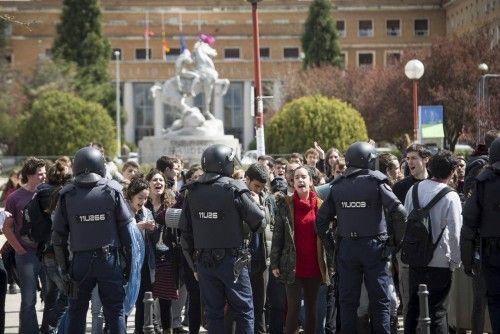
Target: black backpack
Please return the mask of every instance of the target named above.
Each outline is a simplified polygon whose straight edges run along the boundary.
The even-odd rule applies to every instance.
[[[425,207],[421,208],[418,199],[418,182],[413,186],[412,194],[413,210],[408,214],[405,234],[402,242],[401,251],[401,261],[406,264],[416,267],[425,267],[432,260],[434,252],[444,232],[445,228],[442,229],[436,242],[434,244],[433,239],[431,220],[429,214],[431,208],[443,197],[448,193],[455,190],[449,187],[443,188]]]
[[[37,191],[31,200],[26,205],[22,211],[23,217],[23,224],[20,232],[21,236],[26,236],[35,243],[46,242],[50,240],[52,225],[51,215],[47,211],[50,201],[53,189],[49,188],[44,188],[43,190]]]

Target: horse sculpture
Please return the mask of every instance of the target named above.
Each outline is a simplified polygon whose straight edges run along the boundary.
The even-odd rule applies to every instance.
[[[215,69],[215,66],[213,60],[217,55],[217,51],[214,49],[207,43],[201,40],[194,44],[193,53],[193,58],[196,72],[200,75],[200,81],[202,82],[205,99],[204,108],[204,114],[206,115],[210,114],[210,108],[214,86],[220,84],[222,87],[222,95],[225,95],[229,86],[229,80],[225,79],[219,79],[218,73]]]
[[[205,120],[215,119],[210,109],[214,87],[220,84],[222,96],[226,94],[230,83],[228,79],[219,79],[212,59],[217,55],[216,50],[211,47],[206,39],[206,35],[200,35],[200,41],[195,43],[192,56],[187,48],[180,54],[176,61],[176,76],[167,80],[161,85],[156,84],[151,89],[153,99],[160,93],[160,97],[163,103],[179,108],[181,111],[182,116],[181,120],[175,121],[170,130],[177,130],[183,127],[198,127],[202,125]],[[204,100],[203,113],[197,108],[186,103],[186,97],[189,96],[193,97],[202,92],[204,93]],[[194,65],[193,71],[189,68]]]

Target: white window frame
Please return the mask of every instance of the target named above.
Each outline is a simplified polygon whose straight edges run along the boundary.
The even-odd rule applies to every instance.
[[[358,37],[365,38],[371,38],[375,36],[374,21],[373,19],[362,19],[358,20],[358,34],[357,32]],[[363,21],[370,21],[371,23],[371,33],[366,34],[368,35],[363,35],[361,34],[360,23]]]
[[[396,65],[388,64],[387,63],[387,56],[390,54],[399,54],[400,56],[400,61],[401,61],[403,53],[402,50],[385,50],[384,53],[384,67],[390,66],[394,66]]]
[[[344,68],[342,69],[347,69],[348,67],[348,51],[343,51],[339,52],[343,55],[344,55]]]
[[[237,60],[241,60],[241,48],[239,47],[225,47],[224,50],[224,60],[230,60],[228,61]],[[226,50],[238,50],[238,57],[226,57]]]
[[[375,68],[376,60],[376,51],[372,50],[358,50],[360,51],[356,51],[356,64],[358,68],[361,67],[359,61],[359,56],[362,54],[372,54],[373,58],[372,66],[371,69],[373,69]],[[367,67],[366,65],[362,65],[363,67]]]
[[[389,37],[401,37],[402,35],[402,20],[400,19],[386,19],[385,21],[386,25],[385,26],[386,32],[386,36]],[[393,34],[389,34],[389,29],[388,31],[387,25],[388,21],[399,21],[399,28],[396,34],[392,35]]]
[[[430,22],[429,18],[415,18],[413,21],[413,33],[415,37],[426,37],[430,36]],[[416,31],[415,26],[417,20],[427,20],[427,33],[421,33],[417,33],[417,29]],[[423,32],[423,30],[421,31]]]
[[[287,47],[283,47],[283,51],[282,55],[283,59],[289,61],[300,60],[301,56],[300,57],[301,53],[300,48],[296,46],[291,46]],[[296,57],[285,57],[285,50],[288,49],[297,49],[298,51],[298,56]]]
[[[337,20],[336,19],[335,24],[337,27],[337,22],[341,21],[344,22],[344,30],[341,31],[337,30],[339,37],[344,38],[346,38],[347,32],[346,24],[346,20]]]

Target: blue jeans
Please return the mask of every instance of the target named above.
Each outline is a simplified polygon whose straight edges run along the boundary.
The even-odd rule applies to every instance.
[[[233,268],[235,256],[226,255],[219,264],[209,268],[199,263],[197,268],[202,299],[205,305],[208,324],[208,334],[219,334],[224,333],[224,307],[227,300],[232,310],[237,323],[237,333],[246,334],[254,334],[254,326],[253,305],[252,292],[248,269],[244,267],[235,283],[234,279]]]
[[[44,333],[54,333],[63,314],[67,307],[67,298],[63,292],[63,283],[57,264],[53,255],[52,256],[44,255],[42,261],[45,277],[44,306],[43,317],[40,331]]]
[[[106,320],[111,334],[120,334],[125,333],[125,317],[123,305],[125,295],[125,291],[123,287],[123,272],[119,261],[118,250],[113,250],[106,252],[99,250],[94,251],[76,252],[73,257],[71,265],[71,275],[73,280],[77,282],[79,287],[78,291],[77,298],[69,298],[69,302],[68,333],[81,334],[85,334],[86,320],[86,316],[88,309],[92,291],[97,283],[100,298],[102,303]]]
[[[337,276],[333,276],[331,279],[331,284],[327,287],[326,298],[327,298],[326,305],[326,313],[325,330],[325,334],[333,334],[337,332],[337,321],[338,313],[336,296],[337,292]]]
[[[36,312],[36,296],[37,282],[41,269],[41,264],[36,254],[36,250],[29,249],[25,255],[15,255],[16,265],[21,291],[21,302],[19,318],[19,334],[38,334],[39,330]]]

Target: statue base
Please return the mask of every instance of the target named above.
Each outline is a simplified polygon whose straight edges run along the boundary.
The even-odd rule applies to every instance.
[[[231,135],[205,136],[207,135],[189,135],[167,134],[162,137],[144,137],[139,143],[139,154],[141,163],[148,163],[155,164],[157,159],[161,156],[165,155],[170,156],[177,156],[182,158],[186,165],[200,164],[203,151],[212,144],[222,144],[230,147],[236,150],[236,156],[240,158],[241,152],[241,146],[238,139]]]

